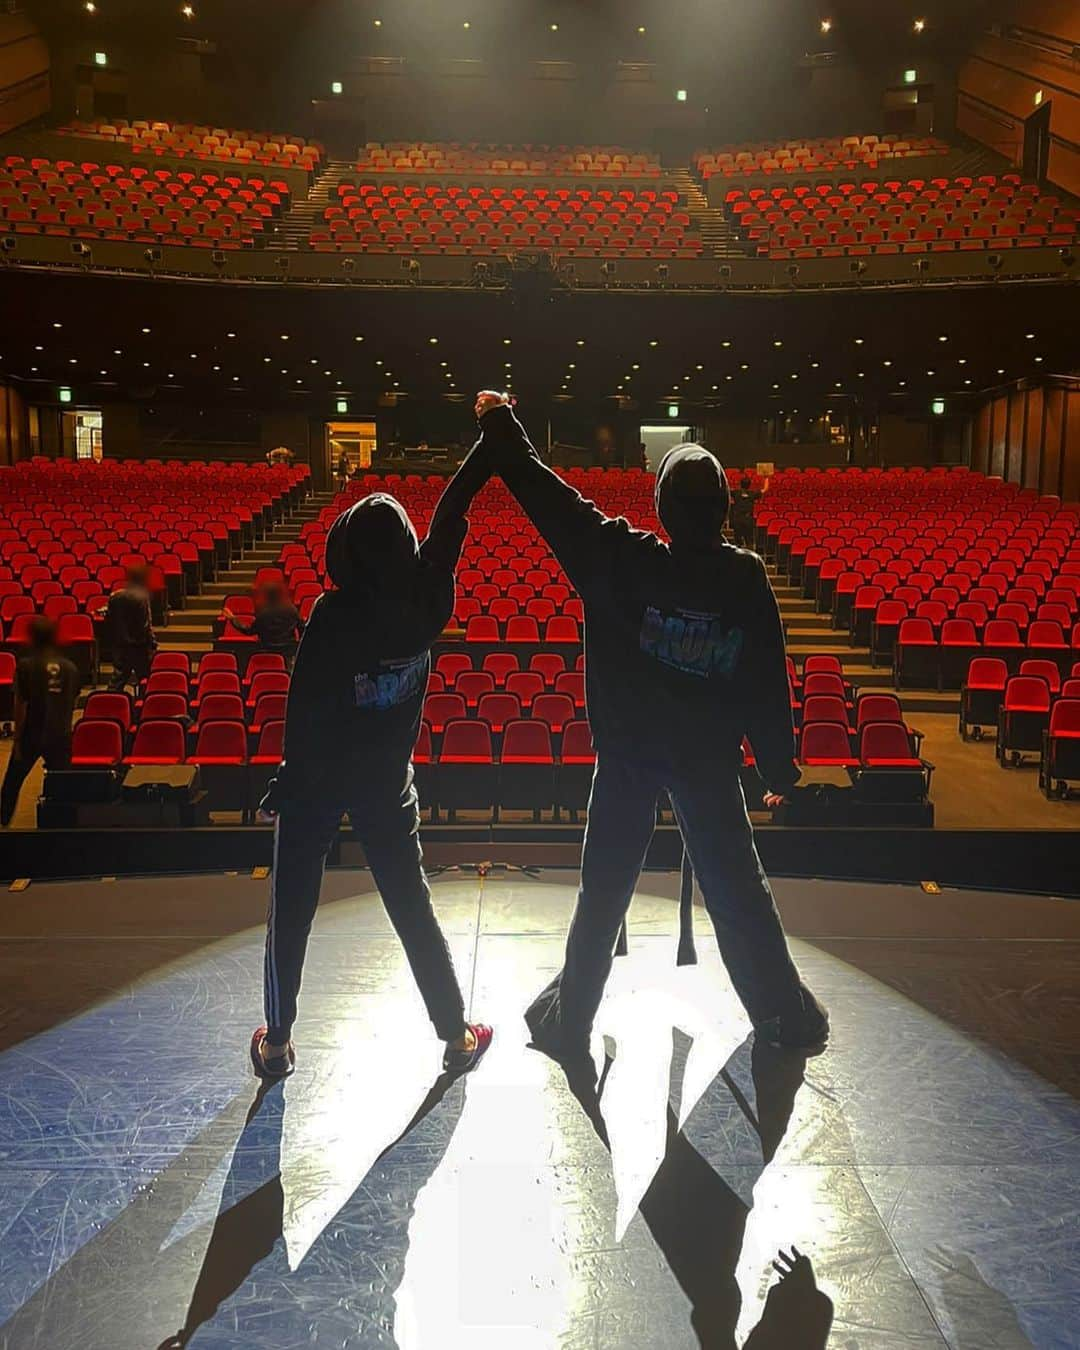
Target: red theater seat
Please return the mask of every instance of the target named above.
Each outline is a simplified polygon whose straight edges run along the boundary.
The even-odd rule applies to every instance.
[[[71,763],[73,768],[114,768],[119,766],[123,757],[123,731],[116,721],[83,718],[75,727],[72,740]]]

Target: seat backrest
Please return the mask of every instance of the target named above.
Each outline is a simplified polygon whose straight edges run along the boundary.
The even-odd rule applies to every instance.
[[[222,671],[212,671],[208,673],[204,673],[200,670],[197,688],[197,695],[200,701],[213,694],[240,694],[239,676],[234,672]]]
[[[288,695],[284,693],[271,693],[261,694],[255,703],[252,718],[252,727],[260,727],[270,721],[283,720],[286,715]]]
[[[517,696],[524,707],[529,707],[535,698],[544,692],[545,685],[542,677],[537,671],[514,671],[507,676],[506,683],[506,691]]]
[[[440,733],[449,722],[455,719],[464,719],[466,715],[466,705],[464,697],[456,692],[428,695],[424,705],[424,717],[434,732]]]
[[[563,763],[595,763],[595,750],[593,744],[590,724],[584,719],[578,719],[567,723],[564,727],[561,751],[561,759]]]
[[[864,694],[858,700],[856,707],[856,725],[860,729],[869,722],[904,722],[903,713],[898,696],[891,694]]]
[[[1008,678],[1008,668],[1004,660],[998,658],[978,657],[972,659],[969,664],[965,684],[965,688],[997,690],[1003,692]]]
[[[194,759],[208,758],[241,764],[245,762],[247,757],[246,731],[242,720],[213,720],[200,725]]]
[[[545,630],[545,641],[554,643],[569,644],[577,644],[580,640],[580,633],[578,621],[573,617],[566,615],[557,615],[548,620]]]
[[[898,645],[935,645],[933,627],[929,619],[923,618],[908,618],[901,623],[898,633]]]
[[[284,669],[264,671],[257,673],[251,681],[248,693],[248,703],[252,706],[263,696],[267,694],[287,694],[289,689],[290,677]]]
[[[550,730],[545,723],[532,720],[511,720],[506,725],[501,756],[502,763],[528,763],[551,764],[553,759]]]
[[[200,678],[211,672],[222,671],[236,673],[239,669],[236,655],[231,652],[211,652],[200,657],[198,668]]]
[[[508,652],[493,652],[486,655],[483,662],[482,670],[492,675],[497,685],[505,684],[510,675],[519,670],[520,664],[516,654]]]
[[[190,658],[186,652],[156,652],[151,663],[151,674],[161,671],[179,671],[185,674],[190,674]]]
[[[507,621],[506,638],[507,642],[539,643],[539,629],[534,617],[526,615],[515,615]]]
[[[480,720],[487,723],[496,733],[502,732],[509,722],[521,717],[521,705],[516,695],[508,692],[487,692],[479,700],[477,715]]]
[[[814,673],[828,672],[843,675],[843,668],[839,657],[829,654],[815,654],[805,658],[803,665],[803,678]]]
[[[977,646],[977,635],[973,624],[970,619],[962,618],[947,619],[942,625],[941,638],[942,646]]]
[[[805,724],[816,721],[829,721],[848,725],[848,711],[843,698],[832,695],[815,695],[806,698],[803,705],[803,720]]]
[[[77,765],[88,760],[98,763],[118,764],[123,754],[123,733],[119,724],[115,721],[90,719],[84,717],[75,727],[72,740],[71,755],[73,764]]]
[[[146,759],[158,763],[179,763],[183,761],[185,752],[183,728],[177,721],[142,721],[137,729],[132,751],[132,757]]]
[[[1017,625],[1011,620],[1004,620],[994,618],[987,623],[983,636],[983,645],[989,647],[1017,647],[1022,646]]]
[[[1030,625],[1027,635],[1027,645],[1032,648],[1043,647],[1064,647],[1068,645],[1063,632],[1062,627],[1059,623],[1042,620],[1037,620]]]
[[[189,713],[186,697],[178,693],[161,693],[155,692],[147,695],[141,711],[142,720],[151,720],[176,718],[185,719]]]
[[[468,706],[475,706],[483,696],[492,692],[495,686],[494,676],[490,672],[469,670],[459,674],[455,686],[455,691],[464,697]]]
[[[284,657],[281,653],[267,652],[255,652],[250,657],[244,674],[244,683],[248,685],[252,684],[256,677],[265,673],[286,673],[286,665]]]
[[[470,763],[487,764],[493,761],[490,727],[486,723],[475,720],[452,720],[446,726],[440,759],[442,763]]]
[[[846,761],[852,758],[848,733],[845,727],[836,722],[814,722],[803,726],[800,738],[799,759],[804,762],[812,760],[831,760]]]
[[[200,727],[212,721],[243,721],[244,712],[242,699],[238,693],[211,693],[202,698],[199,706],[198,721]]]
[[[1035,676],[1023,676],[1017,675],[1006,681],[1004,706],[1007,711],[1022,711],[1043,712],[1050,710],[1050,690],[1045,680]]]
[[[128,696],[123,693],[95,692],[90,695],[84,709],[82,721],[95,720],[108,720],[116,722],[126,731],[131,725],[131,705]]]
[[[435,669],[445,678],[447,686],[453,686],[461,672],[473,670],[473,660],[465,653],[444,653],[437,658]]]
[[[1071,699],[1080,699],[1080,678],[1069,678],[1063,682],[1060,693],[1062,698]]]
[[[564,672],[566,668],[564,657],[559,653],[541,652],[533,655],[529,663],[529,670],[540,674],[547,685],[553,686],[558,675]]]
[[[558,733],[574,718],[574,702],[567,694],[558,692],[540,694],[534,699],[532,707],[532,718],[544,722]]]
[[[846,691],[842,677],[830,672],[817,672],[806,677],[803,684],[803,692],[805,697],[824,695],[845,699]]]
[[[154,671],[147,680],[146,691],[147,696],[156,693],[174,693],[183,695],[186,701],[188,690],[188,681],[186,676],[182,671],[174,670]]]
[[[265,721],[262,726],[256,751],[256,756],[280,761],[283,751],[285,723],[283,719]]]
[[[1051,692],[1056,694],[1061,688],[1061,676],[1059,668],[1054,661],[1047,659],[1028,659],[1021,662],[1019,669],[1019,675],[1036,677],[1045,680]]]
[[[860,731],[859,750],[859,758],[865,763],[871,761],[908,761],[914,758],[909,736],[905,726],[901,723],[890,721],[888,722],[871,722],[864,724]]]

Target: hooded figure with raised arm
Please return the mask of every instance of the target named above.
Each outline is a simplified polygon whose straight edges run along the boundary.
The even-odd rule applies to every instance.
[[[443,1067],[461,1072],[473,1068],[491,1042],[491,1028],[465,1022],[463,997],[431,901],[419,839],[419,808],[412,762],[430,670],[430,649],[454,612],[456,568],[467,531],[466,511],[490,474],[478,446],[474,448],[438,501],[427,537],[421,544],[405,510],[394,497],[379,493],[361,499],[338,517],[327,536],[326,567],[334,587],[316,600],[298,650],[288,698],[283,762],[262,807],[277,819],[264,970],[265,1023],[252,1037],[251,1058],[260,1077],[285,1077],[295,1061],[291,1037],[307,943],[318,900],[326,856],[346,811],[439,1036],[447,1043]]]
[[[709,451],[692,443],[670,450],[657,470],[655,508],[671,542],[605,515],[542,463],[505,396],[483,392],[476,403],[487,459],[541,532],[584,602],[587,706],[597,754],[581,868],[581,883],[562,970],[525,1014],[535,1045],[563,1059],[584,1055],[612,962],[614,948],[654,832],[658,794],[667,790],[732,982],[759,1035],[770,1043],[805,1051],[825,1044],[828,1016],[803,982],[791,958],[773,896],[758,857],[740,783],[741,743],[748,737],[773,805],[798,782],[782,621],[764,566],[758,555],[729,545],[723,535],[731,497],[723,468]]]

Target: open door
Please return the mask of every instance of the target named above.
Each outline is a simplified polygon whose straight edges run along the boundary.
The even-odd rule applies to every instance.
[[[329,482],[336,487],[339,477],[339,467],[344,456],[350,478],[358,471],[362,473],[370,469],[376,450],[376,423],[372,421],[334,421],[326,424],[329,466]]]
[[[1045,183],[1048,167],[1050,144],[1051,102],[1047,101],[1042,104],[1024,121],[1023,171],[1025,178],[1038,183]]]

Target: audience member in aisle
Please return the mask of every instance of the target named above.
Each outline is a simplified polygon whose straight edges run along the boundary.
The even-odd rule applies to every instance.
[[[125,586],[111,596],[104,611],[111,648],[114,671],[110,684],[111,689],[120,690],[130,683],[137,685],[148,678],[152,658],[157,645],[151,619],[151,601],[146,567],[134,566],[128,570]]]
[[[0,793],[0,825],[8,826],[13,818],[22,786],[39,759],[43,759],[47,769],[64,769],[70,765],[72,717],[80,685],[79,669],[56,646],[56,625],[46,616],[37,616],[30,627],[30,652],[17,662],[15,681],[15,728],[11,756]]]

